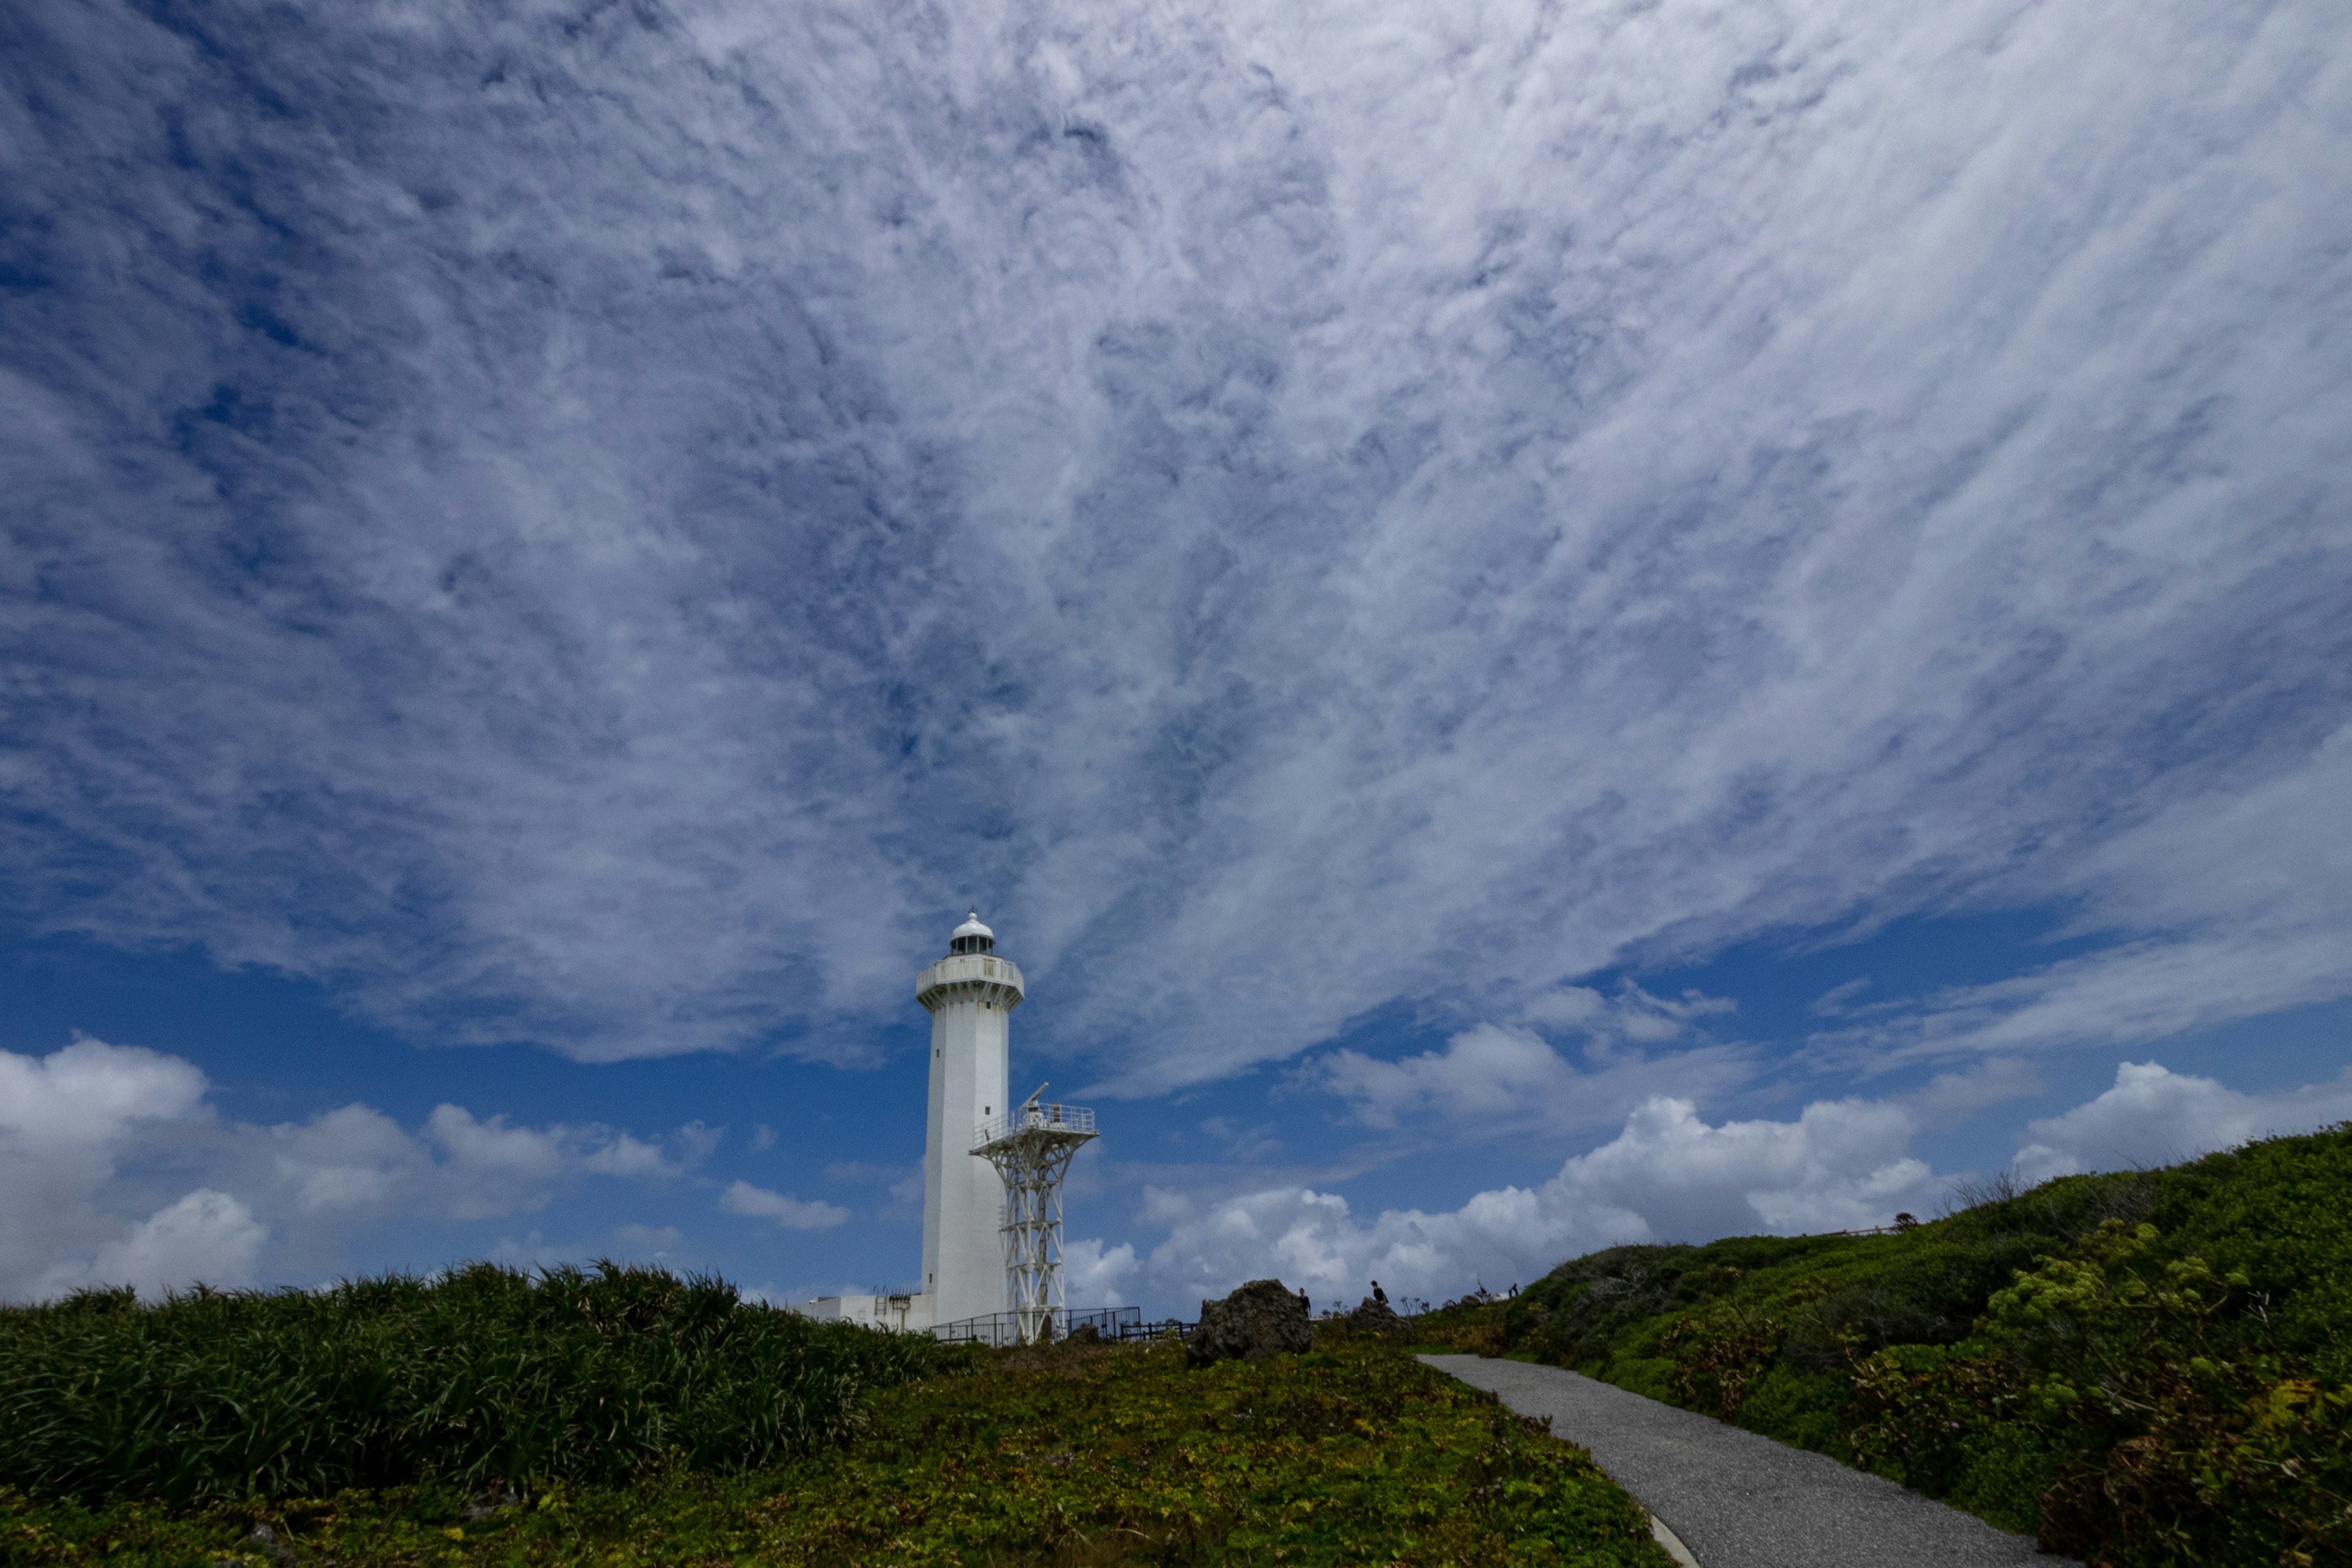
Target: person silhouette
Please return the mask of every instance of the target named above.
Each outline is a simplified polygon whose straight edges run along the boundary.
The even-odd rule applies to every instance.
[[[1372,1293],[1375,1302],[1384,1306],[1388,1304],[1388,1298],[1377,1280],[1372,1280],[1371,1284]]]

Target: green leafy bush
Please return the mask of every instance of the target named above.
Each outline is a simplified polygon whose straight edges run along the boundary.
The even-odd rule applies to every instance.
[[[1729,1239],[1700,1247],[1626,1247],[1572,1260],[1508,1303],[1455,1304],[1422,1331],[1454,1342],[1498,1322],[1512,1353],[1557,1363],[1878,1471],[2105,1568],[2186,1564],[2300,1565],[2352,1559],[2352,1126],[2272,1141],[2161,1171],[2064,1178],[2026,1192],[1998,1184],[1946,1219],[1885,1236]]]
[[[784,1568],[1169,1568],[1213,1563],[1243,1568],[1394,1564],[1402,1568],[1667,1568],[1641,1510],[1572,1446],[1370,1337],[1309,1354],[1187,1371],[1180,1345],[982,1353],[973,1369],[877,1394],[855,1440],[751,1473],[658,1469],[619,1487],[552,1486],[528,1506],[495,1509],[444,1485],[362,1492],[310,1501],[250,1502],[179,1512],[144,1504],[94,1510],[0,1496],[0,1561],[30,1568],[103,1563],[134,1568],[229,1559],[260,1563],[278,1554],[354,1568],[415,1563],[607,1565],[755,1562]]]
[[[467,1488],[620,1479],[654,1461],[722,1468],[760,1465],[836,1441],[853,1430],[863,1394],[958,1363],[966,1353],[925,1340],[822,1324],[743,1300],[724,1281],[610,1264],[532,1274],[477,1263],[430,1282],[401,1277],[358,1280],[317,1292],[193,1292],[144,1307],[127,1290],[83,1292],[54,1305],[0,1310],[0,1483],[36,1497],[170,1501],[318,1495],[436,1479]]]
[[[2158,1227],[2112,1221],[1993,1296],[1963,1353],[1918,1357],[1881,1350],[1855,1369],[1856,1452],[1865,1463],[1926,1489],[1970,1499],[2021,1523],[2032,1518],[2050,1548],[2120,1563],[2302,1564],[2352,1554],[2352,1453],[2345,1434],[2352,1391],[2332,1390],[2284,1366],[2265,1304],[2252,1300],[2243,1271],[2218,1277],[2200,1257],[2161,1258]]]

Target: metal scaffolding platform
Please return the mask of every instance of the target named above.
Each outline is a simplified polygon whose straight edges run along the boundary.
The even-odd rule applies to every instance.
[[[1044,1085],[1019,1108],[977,1127],[971,1153],[989,1159],[1002,1175],[1006,1194],[1001,1225],[1016,1343],[1036,1343],[1048,1336],[1066,1315],[1062,1260],[1062,1184],[1071,1160],[1081,1146],[1097,1136],[1091,1110],[1040,1101]]]

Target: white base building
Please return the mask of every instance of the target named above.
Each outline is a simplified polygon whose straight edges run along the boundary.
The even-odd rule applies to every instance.
[[[929,1298],[922,1293],[898,1295],[857,1295],[820,1298],[800,1303],[793,1309],[802,1315],[819,1321],[852,1322],[863,1327],[905,1331],[927,1331],[933,1326],[929,1314]]]

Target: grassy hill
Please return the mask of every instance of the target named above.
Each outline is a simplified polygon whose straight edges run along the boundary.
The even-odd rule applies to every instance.
[[[1462,1347],[1553,1363],[1877,1471],[2098,1565],[2294,1565],[2352,1561],[2352,1125],[2305,1137],[2275,1139],[2164,1170],[2059,1179],[2028,1191],[1990,1188],[1960,1213],[1893,1235],[1740,1238],[1698,1246],[1624,1246],[1570,1261],[1510,1301],[1458,1303],[1423,1320],[1423,1333]]]
[[[153,1309],[111,1295],[0,1315],[0,1556],[5,1564],[634,1564],[737,1563],[981,1568],[1396,1563],[1410,1568],[1666,1568],[1640,1509],[1575,1449],[1387,1343],[1334,1342],[1306,1355],[1188,1370],[1180,1345],[982,1352],[799,1319],[738,1300],[726,1286],[623,1268],[533,1278],[478,1268],[435,1285],[379,1279],[321,1294],[198,1294]]]

